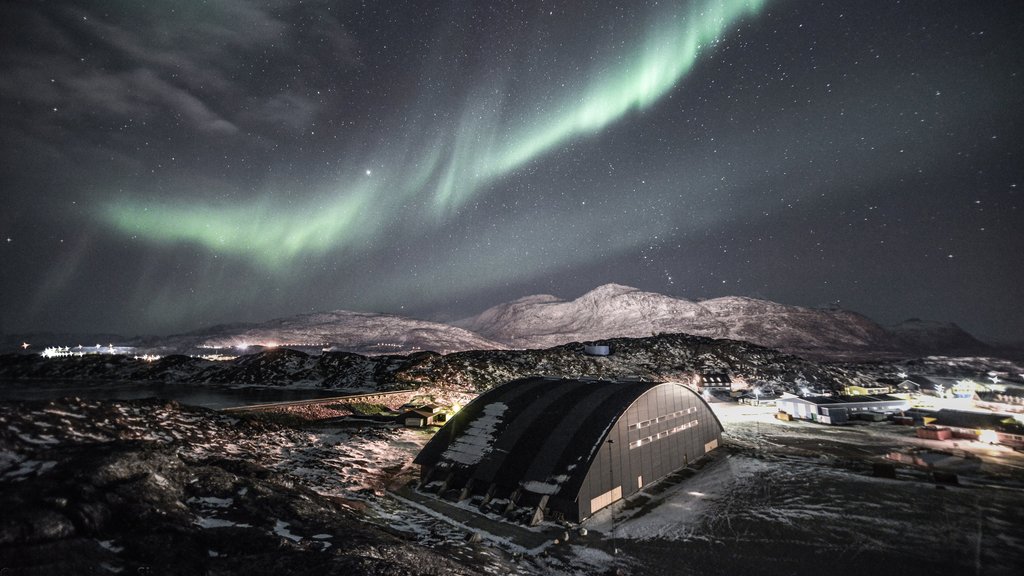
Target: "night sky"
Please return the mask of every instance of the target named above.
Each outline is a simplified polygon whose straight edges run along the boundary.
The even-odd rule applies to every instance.
[[[689,299],[742,295],[807,306],[841,305],[888,324],[912,317],[955,321],[978,336],[1023,340],[1024,19],[1018,2],[936,0],[869,2],[746,1],[574,2],[271,1],[123,2],[4,2],[0,8],[0,191],[0,331],[111,331],[127,334],[180,332],[216,323],[260,320],[318,310],[369,310],[448,321],[535,292],[573,298],[602,283],[615,282]]]

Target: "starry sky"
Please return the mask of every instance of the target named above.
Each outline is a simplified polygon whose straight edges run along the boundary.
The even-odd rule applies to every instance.
[[[910,317],[954,321],[982,338],[1022,339],[1024,137],[1024,16],[1013,1],[814,2],[799,0],[522,1],[220,1],[6,2],[0,5],[0,191],[0,333],[52,330],[159,334],[334,308],[387,312],[445,321],[465,317],[499,302],[539,292],[571,298],[608,281],[693,300],[735,294],[806,306],[843,306],[888,325]]]

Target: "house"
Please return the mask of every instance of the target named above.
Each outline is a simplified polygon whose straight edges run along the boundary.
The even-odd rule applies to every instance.
[[[859,396],[807,397],[787,397],[779,399],[777,403],[779,410],[787,413],[796,418],[814,421],[829,424],[837,424],[846,422],[860,413],[873,412],[884,414],[891,414],[901,412],[909,408],[909,402],[904,399],[889,395],[857,395]]]
[[[429,404],[406,410],[399,415],[398,421],[407,427],[414,427],[437,426],[443,425],[447,419],[447,413],[443,407]]]
[[[517,380],[486,391],[464,407],[426,444],[414,461],[420,468],[420,492],[467,501],[485,511],[494,511],[533,525],[547,517],[577,522],[688,465],[719,446],[723,427],[702,396],[682,384],[638,381],[616,381],[533,377]]]
[[[584,354],[591,356],[609,356],[611,353],[611,348],[607,345],[588,344],[584,346]]]
[[[969,378],[933,376],[914,376],[907,378],[906,383],[917,385],[920,394],[944,398],[959,398],[968,399],[974,397],[977,385],[974,381]]]
[[[914,394],[921,392],[921,388],[919,384],[909,379],[904,379],[897,382],[894,387],[894,392]]]

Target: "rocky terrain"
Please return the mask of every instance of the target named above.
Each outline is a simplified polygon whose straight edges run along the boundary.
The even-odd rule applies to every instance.
[[[385,483],[400,471],[421,443],[409,431],[385,429],[349,432],[297,430],[161,401],[99,402],[65,399],[46,403],[0,403],[0,569],[9,574],[343,574],[476,574],[484,566],[511,571],[506,558],[492,551],[479,552],[461,542],[460,534],[434,536],[429,548],[417,540],[415,530],[403,532],[367,509],[380,504]]]
[[[932,357],[886,362],[837,363],[808,360],[740,341],[673,334],[663,334],[644,338],[615,338],[600,341],[611,346],[612,354],[605,357],[586,355],[583,343],[571,343],[546,349],[465,351],[443,355],[431,352],[367,356],[344,352],[327,352],[316,356],[284,347],[246,355],[230,361],[213,361],[178,355],[151,361],[120,355],[95,355],[48,359],[33,355],[0,355],[0,381],[154,382],[236,386],[262,386],[329,389],[344,392],[401,390],[425,387],[475,393],[516,378],[537,375],[600,377],[610,379],[637,377],[652,380],[687,380],[700,372],[726,372],[751,385],[767,385],[794,392],[802,385],[837,390],[848,384],[869,383],[878,378],[894,378],[900,372],[923,375],[981,377],[990,372],[1003,374],[1003,379],[1018,379],[1024,368],[1017,362],[984,357]]]
[[[159,345],[174,350],[183,350],[191,348],[243,348],[251,345],[324,348],[371,354],[425,350],[445,352],[462,350],[498,348],[502,345],[461,328],[448,325],[387,314],[365,313],[339,310],[322,313],[306,314],[273,320],[257,324],[240,326],[216,326],[191,333],[159,340]]]
[[[617,378],[637,377],[653,380],[689,379],[698,372],[727,372],[751,382],[772,383],[786,388],[808,384],[832,389],[849,383],[870,381],[876,374],[834,364],[818,363],[743,342],[675,334],[665,334],[644,338],[617,338],[602,341],[612,346],[613,353],[608,357],[588,356],[582,343],[573,343],[542,350],[486,350],[442,354],[423,352],[407,355],[367,356],[342,352],[329,352],[316,356],[289,349],[275,349],[218,362],[182,356],[169,356],[152,362],[113,354],[51,359],[28,355],[0,356],[0,380],[154,381],[229,385],[300,386],[348,390],[398,390],[423,386],[477,392],[522,376],[542,375]]]
[[[710,462],[685,470],[616,508],[600,512],[588,522],[589,536],[575,531],[570,543],[554,543],[563,530],[555,525],[531,536],[547,543],[530,550],[502,538],[476,542],[465,529],[385,492],[411,479],[409,464],[430,433],[383,426],[292,428],[154,399],[120,402],[66,399],[0,405],[0,572],[35,575],[92,574],[369,574],[391,575],[492,574],[531,575],[807,573],[807,558],[838,557],[835,574],[883,573],[932,574],[950,570],[984,574],[1017,574],[1021,555],[1020,456],[1007,449],[971,448],[985,458],[985,466],[960,478],[962,486],[937,486],[924,471],[900,470],[898,479],[873,478],[870,464],[899,445],[922,443],[909,428],[880,423],[834,428],[773,421],[769,412],[734,404],[720,416],[726,426],[725,446]]]

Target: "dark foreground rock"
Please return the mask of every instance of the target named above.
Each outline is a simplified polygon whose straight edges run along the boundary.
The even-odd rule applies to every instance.
[[[361,574],[384,575],[473,574],[473,570],[374,524],[342,501],[316,493],[286,474],[262,465],[243,455],[229,455],[232,438],[260,433],[265,424],[245,422],[152,401],[114,404],[69,402],[0,405],[0,566],[6,574],[212,574]],[[190,428],[197,436],[181,439],[151,434],[161,421],[179,435]],[[211,432],[224,436],[224,445],[209,444]],[[125,407],[138,418],[134,423],[122,415]],[[52,425],[43,414],[68,424]],[[175,421],[165,417],[170,414],[189,416]],[[192,449],[199,442],[207,443],[203,450]]]

